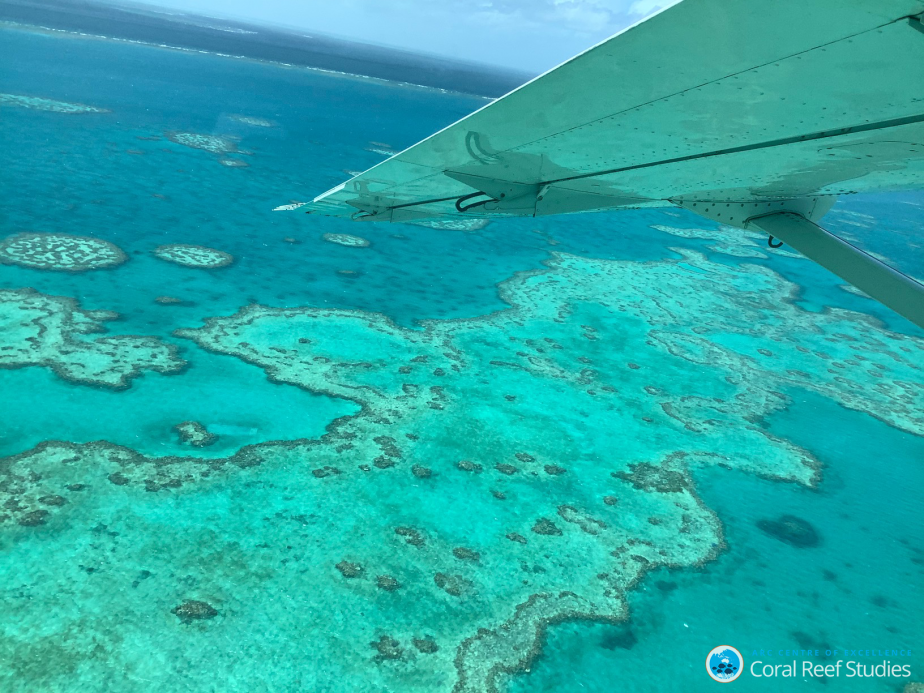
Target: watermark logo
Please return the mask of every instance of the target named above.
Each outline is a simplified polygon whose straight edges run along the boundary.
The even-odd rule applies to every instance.
[[[741,654],[736,648],[722,644],[710,651],[706,659],[706,670],[710,677],[716,681],[724,683],[733,681],[740,676],[743,670],[743,659]]]

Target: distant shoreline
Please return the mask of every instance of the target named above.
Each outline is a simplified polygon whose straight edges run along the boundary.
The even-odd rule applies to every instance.
[[[0,5],[0,25],[147,45],[256,61],[296,68],[309,68],[329,73],[374,79],[492,98],[499,97],[526,82],[532,76],[504,70],[323,36],[309,36],[278,28],[250,25],[235,21],[185,14],[150,12],[92,2],[69,2],[65,0],[4,0]]]
[[[361,80],[368,83],[378,83],[386,86],[419,89],[449,94],[455,94],[478,99],[493,100],[493,97],[434,86],[424,85],[367,75],[339,71],[306,65],[299,65],[288,63],[206,50],[130,39],[29,24],[0,20],[0,31],[6,30],[30,32],[80,40],[110,41],[165,50],[245,61],[287,69],[304,70],[331,76]]]

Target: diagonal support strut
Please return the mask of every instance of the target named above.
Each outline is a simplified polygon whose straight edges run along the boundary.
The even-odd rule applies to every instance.
[[[909,320],[924,330],[924,286],[911,278],[825,230],[800,214],[792,212],[778,212],[748,219],[744,226],[748,229],[758,229],[790,246]]]

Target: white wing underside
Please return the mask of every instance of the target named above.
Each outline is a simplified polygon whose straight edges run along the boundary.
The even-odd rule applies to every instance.
[[[744,204],[882,190],[920,188],[924,182],[924,33],[916,16],[924,11],[924,0],[685,0],[604,42],[432,136],[316,198],[303,210],[367,221],[409,221],[414,219],[506,215],[545,215],[589,210],[711,203]]]

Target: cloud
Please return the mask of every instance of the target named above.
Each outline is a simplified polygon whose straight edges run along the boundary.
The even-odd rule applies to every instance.
[[[628,9],[628,14],[639,16],[647,16],[659,10],[674,4],[677,0],[635,0]]]
[[[444,0],[437,4],[429,4],[428,13],[438,14],[449,8],[451,13],[458,13],[462,16],[477,15],[494,24],[505,24],[514,22],[561,31],[600,32],[609,30],[617,24],[620,16],[624,15],[630,0],[486,0],[477,4],[461,0]]]
[[[507,66],[535,74],[550,68],[612,35],[653,10],[673,3],[669,0],[316,0],[305,3],[294,0],[265,0],[255,3],[250,0],[146,0],[194,13],[287,25],[309,33],[316,32],[466,60]]]

